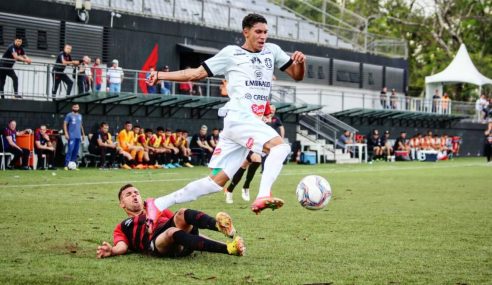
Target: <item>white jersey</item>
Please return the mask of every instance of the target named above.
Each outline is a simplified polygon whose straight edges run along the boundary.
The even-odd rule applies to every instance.
[[[265,109],[266,103],[269,99],[274,69],[276,67],[283,71],[292,64],[292,60],[278,45],[270,43],[266,43],[262,51],[258,52],[251,52],[235,45],[230,45],[224,48],[213,57],[205,61],[203,65],[209,76],[224,75],[227,81],[227,93],[230,98],[229,102],[219,110],[219,116],[225,116],[228,111],[235,111],[243,113],[252,114],[262,118]]]

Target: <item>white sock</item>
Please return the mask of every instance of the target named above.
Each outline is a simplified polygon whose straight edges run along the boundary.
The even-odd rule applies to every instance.
[[[263,174],[261,179],[260,184],[259,190],[257,198],[261,197],[270,196],[271,192],[271,188],[273,183],[278,176],[283,166],[283,162],[290,152],[292,150],[288,144],[281,144],[271,148],[269,153],[265,161]]]
[[[221,191],[222,187],[214,182],[211,178],[207,176],[207,177],[191,182],[184,187],[172,193],[162,197],[156,198],[154,202],[156,207],[161,211],[170,207],[176,204],[188,202],[196,200],[199,197],[209,194]]]

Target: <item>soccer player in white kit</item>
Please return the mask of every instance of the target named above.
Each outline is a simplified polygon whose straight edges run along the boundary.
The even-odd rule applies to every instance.
[[[271,188],[282,168],[283,162],[291,150],[274,129],[264,123],[262,119],[271,88],[273,72],[275,67],[285,72],[296,81],[303,80],[305,71],[305,55],[299,51],[295,51],[290,57],[278,45],[266,42],[268,31],[267,21],[263,16],[256,14],[249,14],[243,20],[242,24],[245,41],[242,46],[230,45],[224,48],[197,68],[171,72],[152,72],[148,80],[148,84],[155,84],[160,80],[187,82],[217,75],[224,75],[228,83],[227,89],[230,100],[226,105],[219,110],[219,116],[224,117],[224,127],[217,146],[208,165],[212,170],[210,176],[191,182],[183,188],[168,195],[155,199],[155,206],[161,210],[169,207],[174,204],[192,201],[201,196],[221,191],[226,182],[231,179],[245,159],[250,150],[256,153],[269,153],[266,160],[257,198],[251,205],[251,210],[257,214],[268,207],[273,210],[280,208],[283,204],[282,200],[271,196]]]

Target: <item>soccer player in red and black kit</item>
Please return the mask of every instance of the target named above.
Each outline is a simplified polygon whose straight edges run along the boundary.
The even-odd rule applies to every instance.
[[[144,203],[137,188],[130,184],[122,186],[118,194],[120,205],[129,217],[116,226],[113,235],[113,246],[106,242],[97,248],[97,258],[103,258],[125,254],[129,251],[164,257],[180,257],[189,255],[196,250],[240,256],[244,255],[245,247],[242,238],[235,236],[235,230],[229,215],[221,211],[213,218],[202,212],[189,209],[180,209],[174,214],[166,208],[161,212],[155,207],[151,199],[147,199]],[[207,229],[221,232],[228,237],[235,237],[232,242],[223,243],[206,238],[199,235],[199,229]]]
[[[1,98],[4,99],[4,87],[6,80],[7,75],[12,79],[15,97],[19,99],[18,90],[18,79],[16,74],[13,68],[15,61],[21,61],[25,63],[29,64],[33,61],[25,55],[25,52],[22,46],[22,37],[16,35],[14,42],[8,46],[0,61],[0,90]]]

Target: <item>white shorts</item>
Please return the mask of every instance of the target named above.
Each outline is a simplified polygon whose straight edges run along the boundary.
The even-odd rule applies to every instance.
[[[229,178],[232,178],[243,162],[250,150],[261,155],[264,144],[279,135],[276,131],[261,120],[252,116],[230,111],[224,119],[224,128],[219,137],[219,141],[208,165],[211,168],[221,168]]]

